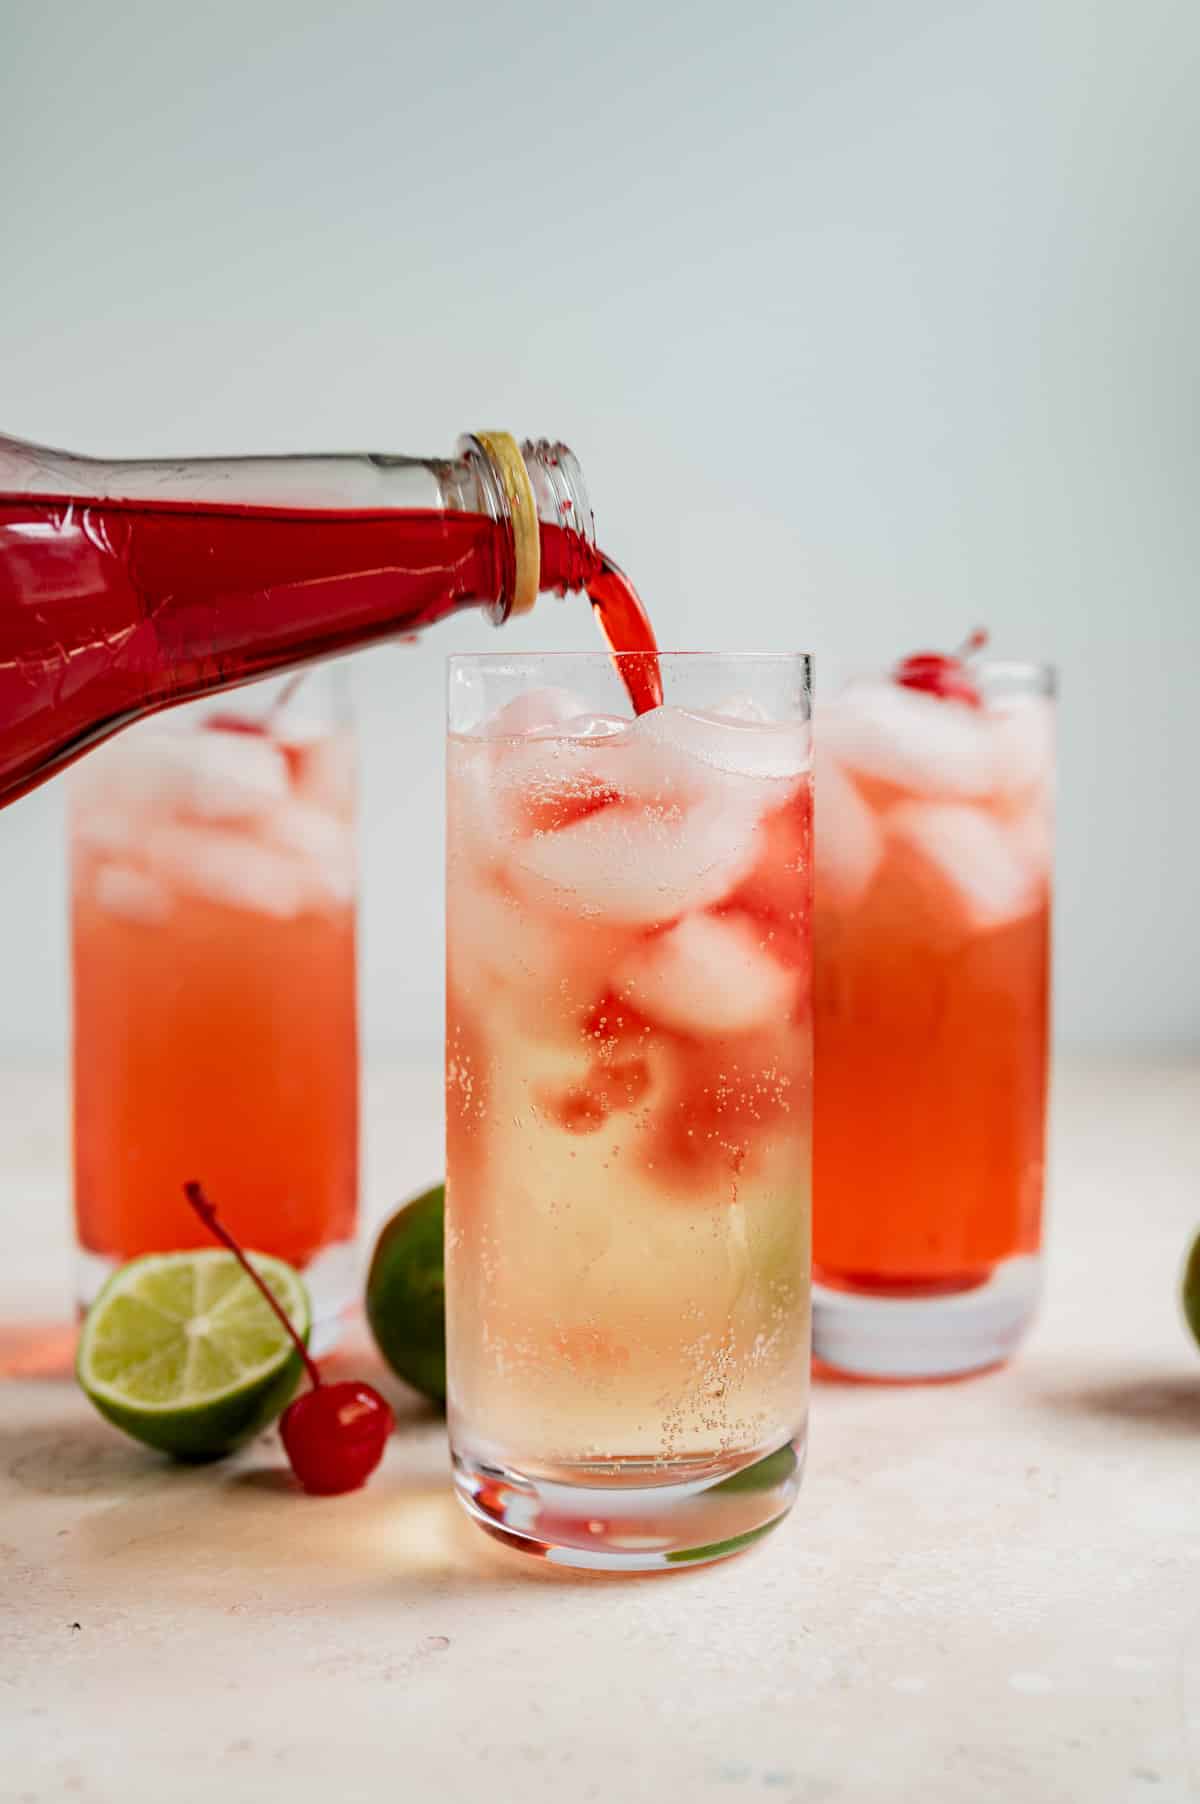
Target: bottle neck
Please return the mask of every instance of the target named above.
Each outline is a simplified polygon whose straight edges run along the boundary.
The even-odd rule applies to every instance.
[[[504,432],[480,432],[460,439],[460,463],[469,489],[468,511],[482,513],[503,526],[507,567],[501,572],[501,593],[491,612],[496,623],[529,610],[540,593],[549,591],[563,595],[584,585],[595,548],[594,520],[579,463],[565,444],[547,440],[517,442]]]

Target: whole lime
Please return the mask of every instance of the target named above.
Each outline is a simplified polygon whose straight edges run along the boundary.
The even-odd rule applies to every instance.
[[[366,1288],[366,1314],[382,1357],[396,1374],[438,1406],[445,1406],[446,1382],[444,1286],[444,1185],[438,1184],[402,1206],[385,1224],[374,1247]]]
[[[1186,1263],[1182,1284],[1182,1301],[1185,1317],[1197,1342],[1200,1343],[1200,1232],[1198,1232],[1192,1246]]]

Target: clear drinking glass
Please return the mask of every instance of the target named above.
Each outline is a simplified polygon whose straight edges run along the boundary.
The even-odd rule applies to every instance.
[[[815,954],[816,1100],[814,1142],[814,1351],[825,1364],[853,1375],[896,1379],[950,1376],[990,1366],[1012,1353],[1032,1319],[1039,1291],[1047,1084],[1054,763],[1054,673],[1046,666],[971,661],[979,704],[911,689],[884,678],[850,683],[817,713]]]
[[[358,1173],[358,1096],[354,741],[338,672],[312,671],[150,719],[99,748],[72,773],[70,820],[73,999],[73,1145],[80,1302],[88,1304],[114,1266],[138,1254],[210,1243],[181,1195],[185,1180],[199,1178],[245,1245],[286,1259],[304,1272],[313,1301],[315,1347],[331,1345],[354,1287]]]
[[[446,1277],[450,1435],[458,1493],[472,1517],[500,1539],[562,1564],[635,1570],[725,1557],[766,1531],[789,1509],[801,1479],[809,1382],[810,976],[810,676],[805,656],[664,655],[666,706],[632,719],[616,656],[495,656],[449,660]]]

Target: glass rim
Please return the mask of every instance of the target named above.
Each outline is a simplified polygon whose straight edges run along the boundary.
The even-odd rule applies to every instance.
[[[977,668],[987,675],[1023,681],[1040,686],[1044,692],[1052,694],[1057,692],[1059,681],[1058,666],[1048,660],[1009,658],[984,658],[970,661],[968,668]]]
[[[612,651],[605,649],[586,651],[558,650],[542,652],[456,652],[445,654],[446,665],[519,666],[524,663],[575,662],[609,666],[622,659],[656,656],[660,659],[682,659],[717,662],[752,661],[763,663],[813,662],[816,655],[808,651],[735,651],[681,650],[661,647],[654,650]]]
[[[986,679],[1021,685],[1052,697],[1058,694],[1060,673],[1057,665],[1048,660],[972,656],[966,667]],[[859,666],[849,669],[843,665],[839,672],[837,657],[830,657],[838,679],[836,687],[839,692],[855,684],[891,679],[900,660],[888,666]]]

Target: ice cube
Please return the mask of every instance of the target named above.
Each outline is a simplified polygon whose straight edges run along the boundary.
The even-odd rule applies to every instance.
[[[851,907],[866,893],[883,857],[884,841],[878,818],[835,759],[819,745],[815,764],[813,842],[814,868],[818,885],[836,902]]]
[[[134,850],[140,835],[141,818],[132,810],[106,807],[101,794],[90,789],[73,795],[71,813],[71,836],[76,845],[98,853],[116,855]]]
[[[560,906],[574,913],[628,925],[650,925],[719,901],[752,867],[759,826],[754,812],[712,799],[688,811],[676,805],[657,809],[620,805],[605,807],[557,831],[539,833],[515,846],[510,865],[515,883],[535,900]]]
[[[710,712],[720,718],[747,723],[767,724],[771,719],[769,712],[757,698],[746,694],[737,694],[717,704]]]
[[[96,874],[93,893],[97,906],[105,911],[142,924],[150,924],[164,919],[170,911],[170,895],[165,887],[143,871],[129,865],[110,863],[102,865]]]
[[[211,732],[175,735],[171,754],[187,811],[204,820],[223,822],[258,821],[286,797],[290,788],[287,763],[280,747],[263,736]]]
[[[318,808],[347,820],[353,817],[356,788],[356,761],[354,739],[349,731],[327,732],[302,745],[285,740],[292,769],[295,792],[300,798]]]
[[[987,810],[962,804],[928,804],[904,802],[890,810],[885,820],[892,840],[910,847],[958,896],[970,926],[987,930],[1021,917],[1037,905],[1041,891],[1038,875],[1006,825]]]
[[[540,729],[553,728],[586,712],[583,700],[561,687],[554,686],[524,692],[505,704],[483,723],[478,731],[489,738],[506,738],[523,737]]]
[[[135,734],[117,740],[105,752],[105,796],[113,808],[167,810],[211,822],[239,822],[259,819],[288,794],[288,767],[281,749],[263,735],[198,729]]]
[[[1048,788],[1052,777],[1054,756],[1054,721],[1052,707],[1043,697],[1033,697],[993,705],[989,715],[992,735],[996,785],[1008,797]]]
[[[144,837],[143,850],[147,868],[159,882],[231,908],[256,912],[280,919],[296,916],[315,900],[311,876],[301,860],[271,848],[247,836],[220,828],[171,823],[153,826]]]
[[[590,923],[533,910],[529,904],[452,853],[447,876],[447,968],[450,984],[477,1004],[483,999],[492,1010],[502,1006],[535,1040],[578,1040],[578,1017],[603,987],[619,954],[615,935]]]
[[[812,759],[808,723],[760,721],[663,706],[641,716],[632,728],[642,744],[657,749],[668,769],[686,772],[685,759],[700,767],[691,772],[692,786],[703,789],[708,773],[717,772],[721,777],[762,781],[774,786],[774,802],[782,802],[791,787],[809,770]]]
[[[119,734],[99,746],[72,768],[68,775],[73,817],[76,823],[97,818],[103,810],[113,823],[120,816],[141,807],[161,785],[156,781],[154,755],[148,746],[153,744],[154,735],[136,732]]]
[[[700,1036],[744,1033],[784,1019],[796,995],[798,974],[781,967],[762,946],[761,938],[748,921],[694,913],[637,948],[618,975],[618,990],[641,1012],[665,1026]]]
[[[852,684],[836,702],[821,709],[816,724],[818,742],[855,773],[927,797],[963,798],[987,796],[995,781],[995,745],[991,723],[982,711],[889,682]]]
[[[497,982],[506,967],[519,930],[513,899],[472,869],[469,862],[452,848],[448,865],[446,890],[448,970],[452,983],[469,993]]]
[[[552,984],[557,968],[558,940],[543,921],[532,922],[527,909],[513,893],[452,855],[447,877],[447,949],[451,968],[462,982],[503,982],[514,987]]]
[[[616,736],[625,733],[631,724],[630,719],[600,712],[579,714],[569,717],[557,725],[537,728],[531,736],[537,738],[555,735],[572,740],[591,741],[595,740],[610,741]]]
[[[354,834],[349,826],[325,811],[300,801],[289,801],[272,811],[260,828],[261,839],[267,845],[293,855],[304,862],[314,890],[324,890],[332,901],[352,900],[355,888],[356,867]]]
[[[1011,841],[1034,875],[1041,879],[1049,878],[1053,864],[1053,808],[1048,797],[1039,791],[1031,803],[1008,821],[1007,828]]]
[[[736,791],[743,803],[765,808],[785,802],[809,766],[808,732],[804,726],[741,722],[667,707],[653,710],[635,721],[608,714],[581,715],[534,731],[498,754],[493,780],[510,821],[537,825],[546,811],[570,815],[574,801],[591,808],[601,794],[658,806],[692,804],[719,790]]]
[[[447,842],[451,849],[468,848],[479,858],[494,858],[501,852],[511,831],[511,824],[499,817],[494,779],[495,763],[492,747],[484,742],[462,738],[451,738],[447,748]]]
[[[489,817],[492,831],[501,837],[563,827],[601,807],[634,796],[637,769],[632,759],[629,735],[625,730],[566,738],[561,731],[533,735],[507,747],[498,755],[490,773]]]

